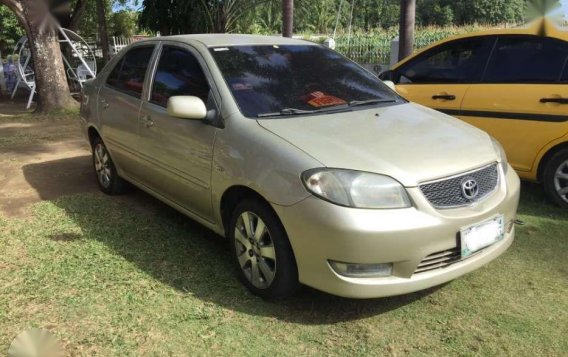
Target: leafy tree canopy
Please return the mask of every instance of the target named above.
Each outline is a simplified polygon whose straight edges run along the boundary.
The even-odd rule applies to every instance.
[[[281,29],[281,0],[170,0],[167,7],[161,0],[143,0],[141,14],[139,20],[140,25],[154,32],[159,31],[163,34],[218,32],[279,33]],[[417,24],[424,26],[434,25],[497,24],[509,23],[514,24],[525,21],[531,9],[554,8],[560,0],[417,0]],[[331,34],[337,23],[339,31],[344,31],[349,25],[352,0],[295,0],[295,14],[294,23],[296,32]],[[365,31],[380,28],[389,28],[397,25],[399,20],[400,0],[356,0],[352,22],[354,29]]]
[[[20,37],[23,36],[23,30],[20,26],[16,17],[9,8],[3,5],[0,5],[0,52],[2,52],[2,56],[7,56],[5,55],[11,54],[13,47]]]

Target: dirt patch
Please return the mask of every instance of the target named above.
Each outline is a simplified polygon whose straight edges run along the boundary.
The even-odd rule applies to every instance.
[[[25,104],[0,102],[0,175],[0,216],[11,218],[25,217],[30,215],[30,205],[43,200],[53,200],[66,195],[85,193],[100,193],[92,167],[91,154],[87,143],[80,130],[80,117],[71,115],[48,118],[32,114],[24,110]],[[165,205],[138,190],[132,190],[129,195],[117,198],[129,204],[131,208],[147,212],[164,209]]]
[[[89,149],[79,130],[79,118],[72,116],[54,120],[40,120],[36,117],[18,109],[21,103],[12,104],[2,103],[0,107],[0,164],[2,168],[0,175],[0,215],[11,217],[24,216],[28,214],[28,207],[33,203],[46,199],[52,199],[69,194],[96,191],[96,182],[92,173]]]

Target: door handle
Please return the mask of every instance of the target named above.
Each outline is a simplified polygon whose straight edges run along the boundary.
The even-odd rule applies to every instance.
[[[432,96],[432,99],[437,100],[448,100],[452,101],[456,99],[456,96],[451,94],[438,94]]]
[[[155,124],[153,120],[151,119],[150,115],[146,115],[142,117],[142,121],[146,127],[146,128],[150,128],[154,126]]]
[[[568,104],[568,98],[541,98],[540,101],[542,103],[549,103],[564,104]]]
[[[104,110],[108,109],[109,105],[109,104],[104,98],[100,100],[101,105],[102,103],[103,109]]]

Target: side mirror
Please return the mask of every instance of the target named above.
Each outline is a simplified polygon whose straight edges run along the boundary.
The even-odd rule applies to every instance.
[[[396,92],[397,92],[396,86],[394,82],[389,80],[386,80],[382,82],[384,83],[384,84],[391,89]]]
[[[169,98],[167,105],[167,112],[170,116],[179,118],[188,119],[201,120],[207,118],[207,109],[205,104],[200,98],[193,96],[174,96]]]
[[[385,71],[384,71],[379,74],[379,78],[384,81],[389,80],[393,81],[393,71],[391,70],[387,70]]]

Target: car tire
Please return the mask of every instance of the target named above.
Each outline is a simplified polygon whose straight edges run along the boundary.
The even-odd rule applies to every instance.
[[[232,214],[227,233],[231,253],[234,266],[241,281],[252,293],[265,299],[279,299],[288,297],[295,293],[300,286],[295,258],[285,230],[272,208],[266,203],[258,199],[246,199],[237,205]]]
[[[568,149],[563,149],[553,155],[547,163],[543,175],[543,184],[545,192],[551,201],[560,207],[568,209]]]
[[[93,140],[92,147],[92,160],[98,185],[102,192],[109,195],[117,195],[123,193],[127,184],[119,175],[108,151],[101,138],[98,137]]]

